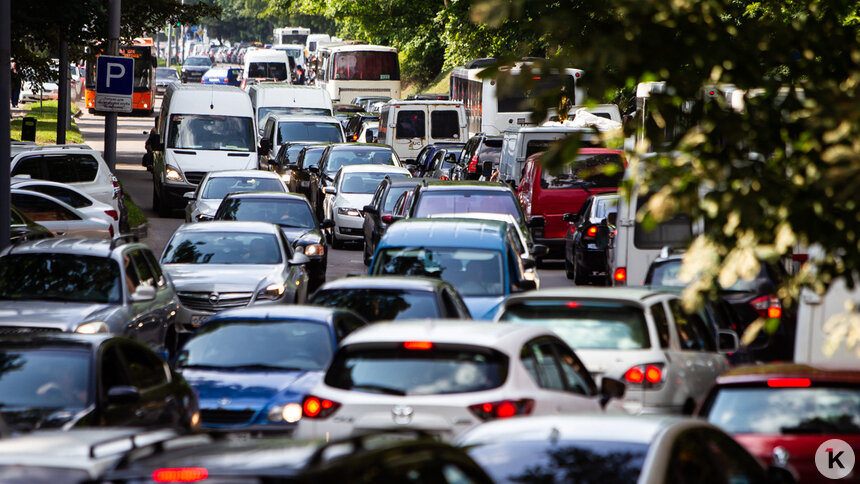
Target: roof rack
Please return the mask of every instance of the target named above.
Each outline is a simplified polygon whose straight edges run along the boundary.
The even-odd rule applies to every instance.
[[[113,250],[120,245],[124,245],[128,243],[132,243],[139,242],[138,236],[134,234],[122,234],[111,240],[110,246],[110,250]]]

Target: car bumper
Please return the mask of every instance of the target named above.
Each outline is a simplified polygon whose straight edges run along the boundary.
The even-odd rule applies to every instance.
[[[609,271],[606,249],[585,248],[587,249],[580,251],[581,255],[581,265],[586,269],[586,273],[592,275],[606,275]]]
[[[197,186],[192,184],[182,183],[180,184],[166,183],[162,185],[162,191],[161,195],[163,202],[172,207],[184,209],[188,205],[188,200],[184,198],[184,194],[187,192],[196,190]]]
[[[549,250],[548,254],[543,258],[561,258],[564,256],[565,242],[565,238],[534,238],[533,236],[534,243],[547,246]]]
[[[363,217],[358,217],[336,214],[334,219],[336,231],[339,239],[364,240]]]

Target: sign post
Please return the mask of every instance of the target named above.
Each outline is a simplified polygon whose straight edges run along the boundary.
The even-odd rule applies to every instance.
[[[97,59],[97,71],[95,102],[95,109],[99,111],[114,112],[132,112],[134,59],[129,57],[100,55]]]

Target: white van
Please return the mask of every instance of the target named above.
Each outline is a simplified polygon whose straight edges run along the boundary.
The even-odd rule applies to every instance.
[[[333,107],[330,95],[327,91],[319,87],[298,85],[290,85],[282,83],[268,82],[263,82],[252,86],[247,90],[256,116],[257,123],[262,133],[262,122],[269,113],[331,116],[333,115]]]
[[[331,38],[329,34],[310,34],[306,40],[305,47],[308,55],[316,55],[319,49],[321,43],[331,42]]]
[[[542,126],[538,127],[532,127],[512,128],[504,132],[503,137],[502,151],[499,164],[500,180],[513,186],[518,186],[522,175],[522,171],[527,158],[533,154],[546,150],[550,144],[578,131],[583,131],[584,135],[592,136],[591,130],[562,126]]]
[[[244,66],[242,88],[247,89],[249,79],[264,80],[272,80],[278,82],[291,83],[291,72],[287,52],[274,49],[258,49],[251,51],[247,51],[244,57]]]
[[[826,294],[820,295],[807,287],[802,290],[798,309],[794,361],[795,363],[806,364],[817,367],[823,367],[860,370],[860,347],[848,348],[845,336],[834,336],[838,345],[832,355],[825,354],[830,326],[840,318],[860,318],[860,287],[856,286],[850,291],[845,284],[845,279],[840,277],[833,282]]]
[[[465,143],[468,139],[466,114],[462,102],[456,101],[392,101],[382,106],[380,114],[379,142],[391,146],[404,163],[414,160],[424,146],[439,142],[461,142]]]
[[[169,86],[164,96],[157,124],[158,144],[154,147],[153,168],[153,208],[163,217],[170,216],[174,210],[184,209],[188,201],[182,197],[184,193],[195,190],[198,183],[209,171],[252,169],[257,168],[256,135],[256,123],[252,106],[247,93],[233,86],[186,84],[175,83]]]

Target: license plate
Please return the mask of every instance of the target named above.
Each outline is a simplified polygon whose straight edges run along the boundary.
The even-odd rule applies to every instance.
[[[191,324],[195,326],[199,326],[202,322],[202,321],[208,317],[208,315],[192,315],[190,320]]]
[[[237,441],[242,442],[250,440],[252,439],[251,433],[247,432],[230,432],[226,434],[228,440],[233,441]]]

